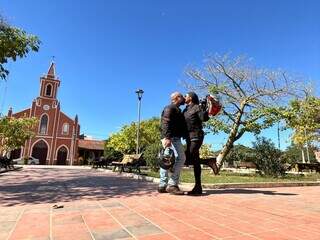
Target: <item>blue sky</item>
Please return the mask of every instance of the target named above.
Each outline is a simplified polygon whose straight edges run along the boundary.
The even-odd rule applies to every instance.
[[[0,12],[10,23],[38,36],[42,42],[40,52],[30,54],[24,59],[8,64],[10,74],[7,83],[0,82],[0,109],[4,114],[11,105],[15,112],[29,107],[33,99],[39,95],[39,77],[47,71],[53,54],[55,58],[57,74],[62,80],[58,97],[63,111],[73,118],[78,113],[82,132],[100,139],[106,138],[111,132],[115,132],[123,125],[137,120],[137,98],[134,92],[138,87],[145,91],[142,104],[142,120],[159,115],[164,105],[168,103],[170,93],[176,90],[187,91],[178,83],[185,78],[184,71],[188,64],[201,64],[205,54],[231,52],[233,56],[244,54],[253,58],[256,65],[271,68],[282,68],[292,72],[302,74],[316,83],[320,77],[320,2],[315,0],[304,1],[300,0],[264,1],[245,0],[207,1],[131,0],[109,1],[100,0],[56,1],[40,0],[25,1],[21,0],[0,0]],[[206,136],[206,142],[213,144],[215,148],[220,147],[224,140],[221,136]],[[254,138],[246,134],[238,143],[249,144]],[[275,139],[276,135],[275,128],[264,132],[265,136]],[[288,133],[282,133],[281,138],[283,147],[288,144]],[[314,90],[318,96],[319,87]]]

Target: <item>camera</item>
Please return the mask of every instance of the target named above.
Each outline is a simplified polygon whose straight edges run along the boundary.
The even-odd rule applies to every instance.
[[[207,101],[208,96],[208,94],[206,97],[202,98],[199,100],[199,104],[202,109],[202,110],[206,111],[208,107],[208,99]]]

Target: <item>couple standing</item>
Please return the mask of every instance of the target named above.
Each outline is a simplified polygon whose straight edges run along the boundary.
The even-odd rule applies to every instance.
[[[178,92],[171,93],[171,104],[165,107],[161,115],[161,138],[163,147],[173,147],[177,154],[170,178],[167,170],[160,168],[160,183],[158,189],[158,193],[169,193],[177,195],[182,195],[185,193],[180,190],[178,185],[179,183],[180,173],[181,169],[185,162],[189,165],[193,165],[194,167],[195,186],[192,190],[188,192],[188,195],[198,195],[202,194],[201,175],[201,164],[206,164],[211,167],[214,173],[217,174],[218,170],[215,160],[204,161],[199,158],[199,150],[203,142],[204,135],[202,123],[208,120],[209,118],[207,109],[200,105],[198,96],[195,92],[190,92],[184,96]],[[187,147],[186,151],[184,150],[181,142],[181,138],[186,139]],[[182,111],[179,107],[186,104],[186,108]]]

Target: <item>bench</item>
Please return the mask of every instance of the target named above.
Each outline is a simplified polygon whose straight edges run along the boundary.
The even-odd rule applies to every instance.
[[[10,169],[14,169],[13,161],[6,157],[0,157],[0,170],[1,168]]]
[[[256,164],[252,162],[241,161],[239,162],[234,162],[235,167],[238,168],[247,168],[245,169],[251,168],[255,168],[253,169],[257,168]]]
[[[315,170],[316,172],[320,172],[320,163],[295,163],[293,169],[295,169],[295,171],[300,172],[304,170]]]
[[[120,161],[114,161],[110,164],[113,166],[113,171],[116,171],[117,169],[121,172],[120,173],[128,171],[128,172],[132,172],[134,170],[140,174],[141,173],[140,168],[140,167],[145,165],[145,162],[142,157],[143,154],[142,153],[140,154],[126,154],[124,155],[122,160]]]
[[[97,158],[92,161],[92,168],[99,168],[99,167],[103,168],[103,167],[107,168],[107,166],[111,164],[112,161],[107,159],[104,157],[99,157],[101,158]]]

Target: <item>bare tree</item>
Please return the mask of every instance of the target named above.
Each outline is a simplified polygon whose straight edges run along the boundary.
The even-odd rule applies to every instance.
[[[207,125],[209,131],[216,133],[223,130],[228,136],[226,142],[217,157],[217,163],[220,169],[225,158],[233,147],[234,142],[241,138],[245,132],[250,132],[258,135],[262,130],[271,126],[280,118],[278,111],[284,103],[288,103],[289,96],[300,94],[296,91],[298,85],[299,79],[294,79],[288,75],[285,71],[279,70],[271,70],[263,68],[259,68],[252,65],[251,60],[243,56],[231,58],[227,54],[222,56],[217,55],[208,57],[205,61],[204,66],[199,68],[193,67],[189,67],[186,72],[188,79],[184,82],[187,88],[203,93],[209,93],[218,97],[223,105],[222,113],[216,117],[210,119]]]

